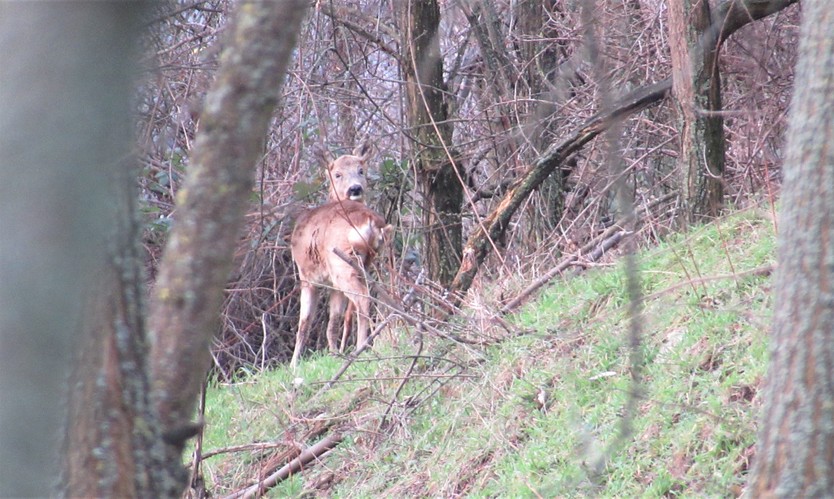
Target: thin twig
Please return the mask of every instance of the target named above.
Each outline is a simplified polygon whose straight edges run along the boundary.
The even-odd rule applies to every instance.
[[[730,279],[736,279],[749,276],[761,276],[759,277],[769,276],[776,268],[776,264],[767,264],[759,267],[736,273],[728,274],[722,274],[711,276],[703,276],[696,279],[692,279],[680,282],[646,296],[644,299],[647,301],[656,299],[663,295],[671,292],[677,289],[695,284],[702,284],[707,282]]]
[[[378,426],[378,432],[382,431],[386,425],[388,416],[406,383],[410,379],[424,345],[423,336],[420,332],[418,335],[418,349],[412,360],[406,373],[394,394],[388,404],[388,406]]]
[[[219,448],[208,451],[202,454],[202,459],[203,461],[207,459],[221,454],[262,450],[269,450],[284,447],[287,445],[283,443],[267,442],[255,442],[255,443],[236,445]]]

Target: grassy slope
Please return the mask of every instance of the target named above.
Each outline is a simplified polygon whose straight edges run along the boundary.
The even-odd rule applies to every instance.
[[[771,301],[770,278],[745,272],[774,262],[773,224],[750,211],[672,238],[639,256],[646,301],[642,325],[643,380],[629,438],[616,446],[631,383],[624,275],[618,268],[599,269],[556,283],[511,319],[525,334],[505,336],[488,348],[463,347],[428,338],[417,371],[422,376],[408,381],[388,417],[389,429],[378,433],[379,422],[411,361],[400,356],[417,351],[412,341],[400,341],[398,348],[380,341],[375,352],[381,359],[354,364],[343,382],[312,400],[308,398],[342,365],[339,360],[321,355],[303,362],[300,387],[286,370],[264,372],[236,385],[212,388],[208,393],[205,450],[256,441],[298,442],[313,425],[326,423],[345,430],[346,440],[318,465],[272,490],[273,497],[295,496],[312,489],[338,497],[455,497],[589,497],[734,496],[743,487],[751,453],[759,404],[756,395],[765,370]],[[248,452],[215,456],[203,464],[209,487],[217,496],[248,483],[270,452]]]

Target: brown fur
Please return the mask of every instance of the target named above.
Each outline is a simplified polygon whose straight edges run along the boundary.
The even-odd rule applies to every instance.
[[[352,155],[345,155],[333,160],[325,154],[322,158],[326,165],[326,173],[330,184],[329,195],[329,201],[350,200],[364,202],[364,195],[367,188],[367,168],[366,163],[371,153],[371,147],[367,143],[359,146],[354,150]]]
[[[337,326],[343,322],[343,339],[348,334],[354,309],[357,313],[357,348],[367,342],[369,333],[370,299],[365,275],[356,270],[333,251],[335,247],[355,259],[360,266],[367,268],[390,236],[393,230],[379,214],[357,201],[344,200],[327,203],[306,213],[300,217],[292,234],[291,245],[292,256],[297,266],[301,283],[300,314],[299,325],[291,364],[294,369],[305,346],[317,299],[317,287],[326,287],[330,289],[330,315],[327,327],[328,348],[334,353],[337,348]]]

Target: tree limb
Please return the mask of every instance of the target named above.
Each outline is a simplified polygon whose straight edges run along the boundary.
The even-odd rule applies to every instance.
[[[342,6],[337,9],[332,5],[324,2],[320,2],[319,7],[320,11],[336,23],[342,24],[347,29],[376,45],[384,52],[396,60],[400,61],[400,55],[396,48],[390,46],[380,36],[369,31],[358,24],[348,20],[346,14],[350,14],[363,20],[367,20],[367,16],[363,15],[360,11]],[[375,25],[378,30],[383,32],[395,40],[399,38],[399,35],[395,29],[382,22],[378,19],[373,19],[370,23]]]
[[[266,478],[240,491],[225,497],[224,499],[235,499],[242,498],[247,499],[262,496],[268,489],[273,487],[282,481],[303,470],[305,466],[317,459],[330,450],[334,448],[342,442],[343,438],[342,433],[336,432],[329,435],[310,447],[302,451],[300,455]]]
[[[560,143],[551,146],[534,163],[531,169],[511,186],[503,199],[478,228],[472,234],[463,249],[463,260],[450,288],[453,292],[462,294],[468,290],[479,268],[491,248],[489,241],[499,240],[508,226],[512,217],[528,196],[539,187],[549,175],[562,166],[568,158],[609,127],[612,122],[623,119],[656,103],[663,99],[671,88],[671,77],[659,83],[641,88],[620,99],[611,109],[599,113],[591,118],[581,127]]]
[[[791,5],[800,1],[798,0],[728,0],[718,5],[713,16],[713,31],[718,33],[717,43],[721,43],[743,26],[782,10]]]
[[[234,251],[238,244],[238,231],[244,220],[244,211],[254,183],[254,173],[261,149],[295,43],[308,4],[307,0],[286,0],[282,2],[265,2],[249,0],[239,3],[236,22],[227,33],[229,42],[222,54],[215,82],[206,100],[186,182],[177,195],[178,215],[163,257],[157,282],[152,294],[148,325],[152,342],[151,369],[152,395],[165,431],[183,427],[191,419],[200,385],[210,362],[209,345],[218,325],[219,313]]]

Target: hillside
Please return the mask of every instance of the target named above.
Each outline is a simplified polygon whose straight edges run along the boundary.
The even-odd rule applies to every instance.
[[[332,388],[321,390],[342,365],[344,360],[317,354],[303,361],[297,378],[286,369],[254,373],[234,384],[213,384],[207,392],[201,469],[208,489],[215,496],[226,496],[279,468],[301,449],[323,440],[339,444],[316,463],[270,490],[267,496],[327,495],[337,497],[640,497],[687,496],[733,497],[742,491],[753,452],[759,405],[757,393],[765,372],[771,303],[771,270],[774,263],[774,223],[764,210],[752,210],[676,235],[638,255],[644,298],[641,347],[635,357],[629,347],[628,304],[621,265],[587,271],[577,276],[556,281],[503,325],[476,314],[449,327],[480,341],[467,345],[426,333],[421,343],[414,338],[382,336],[371,354],[352,364]],[[629,399],[633,373],[639,381],[636,398]],[[639,369],[632,369],[629,358],[639,361]]]

